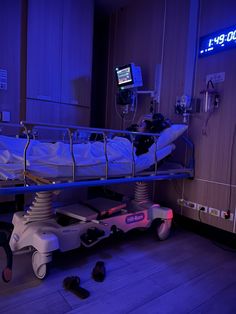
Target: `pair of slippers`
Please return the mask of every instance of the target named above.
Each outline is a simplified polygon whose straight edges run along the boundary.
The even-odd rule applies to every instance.
[[[90,292],[80,286],[80,278],[77,276],[73,276],[69,277],[66,277],[63,281],[63,287],[67,290],[73,293],[77,296],[81,298],[81,299],[85,299],[89,297],[90,296]],[[100,282],[104,281],[105,277],[105,269],[104,262],[102,261],[98,261],[92,271],[92,276],[95,281]]]

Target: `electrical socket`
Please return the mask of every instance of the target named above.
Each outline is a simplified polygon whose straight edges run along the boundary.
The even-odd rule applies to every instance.
[[[219,72],[221,73],[216,73],[208,74],[206,77],[206,85],[210,80],[214,83],[224,82],[225,78],[225,72]]]
[[[196,203],[182,199],[177,199],[177,203],[182,206],[194,209],[196,209]]]
[[[216,217],[220,217],[220,210],[213,208],[210,207],[209,210],[209,214]]]
[[[225,218],[225,215],[229,214],[226,212],[228,211],[221,211],[221,218],[225,219],[226,220],[233,221],[233,217],[234,217],[233,213],[230,213],[230,217],[229,218]]]
[[[207,213],[208,209],[208,207],[204,205],[200,204],[196,204],[196,208],[197,210],[201,210],[203,212]]]
[[[177,199],[177,204],[182,205],[180,206],[185,206],[185,200],[183,199]]]
[[[189,201],[186,201],[186,205],[185,206],[189,208],[196,209],[197,209],[197,204],[193,202]]]

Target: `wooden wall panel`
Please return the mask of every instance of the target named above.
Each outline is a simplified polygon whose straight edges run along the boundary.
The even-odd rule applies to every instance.
[[[188,133],[195,145],[196,177],[194,181],[184,180],[176,182],[165,181],[156,183],[155,200],[171,207],[181,214],[199,221],[199,212],[186,208],[180,208],[177,204],[177,199],[181,198],[221,210],[230,209],[235,215],[236,201],[236,137],[234,133],[236,122],[236,110],[234,93],[236,77],[236,49],[233,49],[203,58],[196,58],[194,88],[193,95],[196,99],[201,97],[200,92],[206,88],[206,74],[225,72],[225,82],[214,84],[221,96],[221,105],[210,117],[205,113],[198,113],[191,115]],[[112,21],[111,51],[109,75],[111,82],[114,65],[125,63],[131,56],[135,62],[140,64],[144,73],[144,81],[151,76],[153,66],[161,60],[161,34],[163,30],[163,23],[164,1],[149,2],[141,1],[132,3],[121,11],[117,12]],[[184,90],[187,42],[190,4],[190,0],[166,1],[166,15],[163,66],[163,72],[160,111],[177,123],[182,119],[174,114],[174,107],[177,96],[181,96]],[[199,37],[235,24],[236,1],[231,0],[223,1],[205,0],[200,0],[199,25]],[[231,232],[235,232],[235,219],[233,222],[201,213],[200,217],[203,222]],[[114,102],[115,85],[109,82],[110,89],[108,93],[107,114],[110,126],[117,125],[117,117],[114,113],[112,102]],[[128,27],[129,22],[136,18],[141,11],[143,15],[139,25],[135,25],[135,29]],[[145,49],[148,41],[153,43],[153,51]],[[144,38],[139,34],[141,27],[144,32],[151,35]],[[159,35],[150,32],[150,25],[155,28]],[[148,110],[144,101],[141,105],[143,111]],[[151,79],[144,89],[151,89]],[[184,156],[183,151],[177,153]],[[149,24],[144,24],[148,18]],[[160,24],[155,24],[158,18]],[[157,7],[163,9],[158,11]]]
[[[176,97],[182,95],[184,91],[186,54],[187,42],[189,10],[189,1],[183,0],[178,1],[166,1],[166,13],[167,11],[165,30],[165,39],[163,49],[164,49],[163,68],[163,78],[161,94],[160,112],[174,121],[178,121],[178,117],[174,112],[174,106],[176,102]]]
[[[194,89],[194,97],[200,98],[200,92],[206,88],[206,75],[212,73],[225,72],[225,81],[214,85],[221,96],[221,103],[219,109],[214,112],[210,117],[207,124],[208,114],[204,113],[193,114],[190,121],[189,134],[195,144],[196,178],[194,181],[184,180],[184,188],[178,196],[173,190],[172,184],[164,183],[164,187],[159,186],[162,193],[162,199],[167,199],[176,211],[187,217],[197,220],[199,220],[199,214],[197,211],[184,207],[180,210],[176,203],[176,199],[179,197],[198,203],[224,211],[228,209],[235,215],[236,199],[236,141],[234,132],[236,123],[236,108],[234,105],[234,93],[233,93],[236,77],[236,63],[234,62],[236,55],[236,50],[234,49],[203,58],[197,59],[196,68],[196,77]],[[202,0],[200,8],[199,35],[202,36],[212,32],[235,24],[235,19],[234,13],[236,9],[236,5],[235,1],[227,1],[223,3],[219,1],[210,1]],[[203,222],[231,232],[235,232],[235,216],[233,222],[202,213],[201,216]]]
[[[56,124],[67,124],[85,126],[89,126],[90,114],[90,108],[81,107],[72,105],[67,105],[59,103],[49,102],[42,101],[29,99],[27,101],[27,105],[26,120],[36,122]]]
[[[199,35],[202,36],[216,31],[229,26],[235,25],[235,8],[236,4],[234,0],[227,0],[223,1],[219,0],[200,0],[200,29],[199,27],[200,32]]]
[[[29,1],[28,18],[28,49],[27,72],[27,103],[30,107],[26,109],[27,113],[27,119],[38,118],[41,122],[62,123],[68,123],[89,125],[90,121],[89,117],[90,107],[91,85],[92,61],[93,23],[93,1],[77,0],[47,0],[33,1]],[[85,113],[84,119],[81,119],[81,112]],[[38,102],[32,100],[42,100]],[[36,111],[38,115],[34,115]]]
[[[230,209],[235,215],[236,200],[236,165],[235,161],[236,151],[236,133],[234,136],[234,128],[236,128],[236,108],[234,105],[234,89],[236,77],[236,49],[234,49],[209,56],[197,59],[197,65],[195,87],[195,97],[199,97],[201,90],[206,89],[206,75],[212,73],[225,72],[225,81],[214,85],[220,94],[221,98],[220,107],[210,117],[206,127],[205,126],[208,116],[206,113],[197,114],[193,115],[190,125],[190,134],[196,147],[196,179],[190,184],[186,181],[185,188],[185,192],[189,198],[194,197],[199,204],[203,199],[207,205],[224,210]],[[217,1],[211,1],[201,0],[201,7],[199,24],[200,36],[210,33],[235,24],[235,18],[236,2],[230,0],[225,2]],[[208,215],[208,223],[229,231],[233,231],[233,223],[226,221],[214,218]],[[205,127],[205,136],[202,132]],[[229,199],[231,193],[231,202]]]
[[[27,58],[27,98],[38,99],[49,101],[55,101],[60,102],[61,82],[61,58],[62,26],[62,18],[63,0],[42,0],[38,1],[30,0],[28,3],[28,25]]]
[[[1,0],[0,5],[0,19],[1,23],[0,34],[0,69],[6,70],[8,78],[7,86],[7,90],[0,90],[0,111],[9,111],[11,115],[11,122],[15,123],[19,121],[20,117],[20,53],[21,45],[20,47],[21,29],[21,1],[19,0],[10,1],[6,0]]]
[[[107,106],[107,127],[116,128],[121,128],[121,120],[115,110],[115,95],[117,90],[114,70],[116,66],[119,66],[133,62],[137,65],[140,65],[142,69],[143,85],[142,90],[150,90],[154,89],[155,74],[156,66],[161,62],[162,48],[163,21],[164,17],[164,1],[159,1],[151,0],[147,2],[139,0],[134,2],[127,6],[118,10],[111,18],[111,33],[110,38],[109,61]],[[150,103],[150,96],[138,96],[138,111],[136,117],[136,121],[144,113],[149,113]]]
[[[89,0],[69,0],[64,1],[63,12],[63,28],[62,51],[62,70],[61,93],[61,103],[77,104],[88,107],[90,107],[91,83],[92,58],[93,20],[93,1]]]
[[[155,198],[156,202],[174,209],[175,213],[216,227],[231,232],[235,232],[235,218],[233,221],[227,220],[209,215],[202,212],[201,211],[200,218],[197,210],[177,205],[177,200],[182,198],[187,201],[197,203],[202,205],[220,210],[220,214],[227,209],[226,208],[229,203],[229,189],[228,185],[220,184],[213,182],[207,182],[194,179],[196,180],[183,180],[163,181],[156,183]],[[232,213],[234,213],[234,206],[236,203],[236,187],[233,185],[232,190],[231,205]]]

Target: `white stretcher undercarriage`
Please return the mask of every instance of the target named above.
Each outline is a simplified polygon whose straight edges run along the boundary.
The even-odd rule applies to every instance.
[[[47,272],[47,264],[51,261],[53,252],[59,250],[63,252],[84,246],[89,247],[117,232],[127,232],[135,228],[148,228],[154,224],[158,238],[164,240],[169,236],[173,215],[172,210],[151,202],[148,195],[148,181],[161,180],[168,180],[193,177],[194,173],[193,145],[187,137],[182,137],[190,150],[186,166],[180,166],[174,163],[164,168],[158,168],[157,149],[158,135],[153,134],[155,146],[153,150],[155,154],[153,167],[147,170],[136,172],[133,143],[130,164],[131,173],[119,175],[109,175],[109,163],[107,149],[107,132],[115,133],[119,131],[114,130],[102,130],[85,128],[86,132],[93,132],[98,131],[104,135],[105,174],[101,177],[86,178],[76,177],[76,162],[73,151],[73,134],[77,127],[63,127],[68,130],[69,136],[72,165],[71,177],[67,179],[43,178],[28,171],[27,166],[27,149],[31,140],[29,135],[34,125],[27,123],[23,123],[28,139],[24,152],[23,184],[13,180],[2,181],[0,195],[18,194],[30,192],[35,192],[35,198],[28,210],[15,213],[12,221],[14,228],[10,241],[10,246],[14,254],[29,250],[33,250],[32,264],[35,275],[42,280]],[[52,195],[54,191],[77,187],[101,186],[128,182],[136,182],[135,199],[127,203],[101,198],[90,200],[82,204],[77,204],[54,208],[52,202]],[[135,137],[131,132],[120,131],[130,135],[131,141]],[[48,128],[53,126],[39,125]]]

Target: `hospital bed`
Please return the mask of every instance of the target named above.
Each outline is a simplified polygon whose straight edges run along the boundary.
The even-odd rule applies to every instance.
[[[31,205],[27,210],[15,213],[12,222],[14,226],[10,241],[10,245],[13,252],[32,250],[32,264],[35,275],[42,280],[45,276],[47,271],[47,263],[51,261],[52,254],[55,250],[66,251],[76,248],[81,245],[89,247],[112,234],[122,231],[126,232],[135,228],[147,228],[154,224],[157,235],[163,241],[169,234],[173,215],[172,210],[154,203],[149,199],[147,181],[189,178],[194,177],[194,148],[190,139],[183,135],[188,126],[181,124],[175,124],[158,134],[148,133],[139,133],[138,136],[151,136],[152,144],[147,152],[139,156],[135,154],[135,141],[138,133],[118,130],[101,129],[63,125],[34,124],[29,122],[21,122],[21,124],[11,126],[19,130],[20,136],[9,136],[11,125],[1,125],[2,133],[0,137],[0,195],[11,195],[29,193],[36,193]],[[134,201],[128,202],[120,202],[100,197],[81,203],[54,208],[52,200],[53,193],[65,189],[126,183],[136,182]],[[179,138],[183,139],[187,149],[186,165],[161,162],[174,152],[176,146],[173,142]],[[8,135],[3,134],[6,127]],[[95,140],[98,134],[100,140]]]

